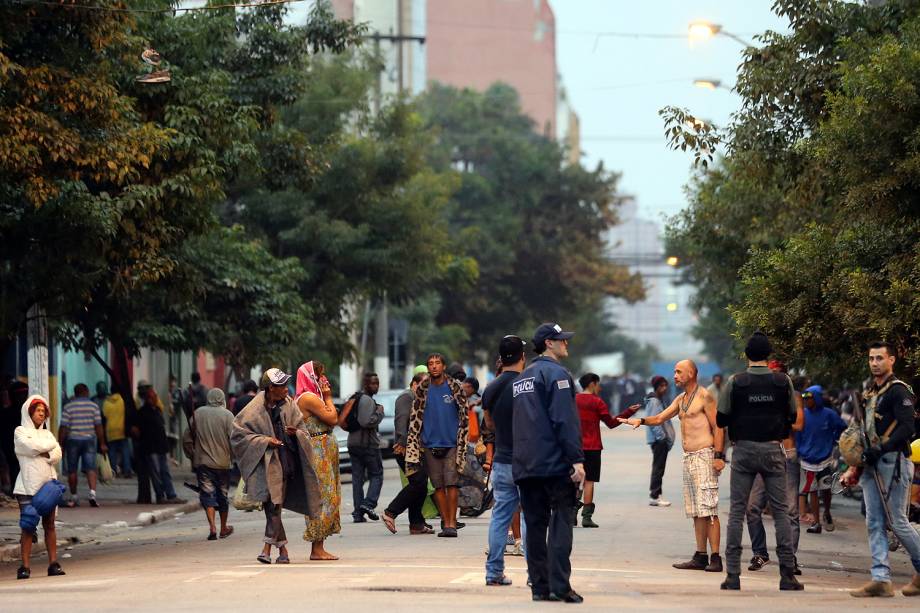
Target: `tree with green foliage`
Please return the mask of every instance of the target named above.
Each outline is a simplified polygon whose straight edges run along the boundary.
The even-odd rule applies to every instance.
[[[600,313],[601,297],[613,296],[635,301],[643,296],[641,280],[623,267],[611,263],[604,255],[604,232],[617,221],[616,211],[622,199],[616,193],[617,176],[599,166],[593,170],[566,164],[562,146],[536,133],[531,119],[522,113],[515,89],[498,83],[482,93],[435,84],[418,101],[426,129],[436,134],[436,145],[429,156],[433,167],[444,172],[454,169],[461,183],[446,209],[452,233],[450,247],[477,260],[479,274],[475,285],[465,292],[445,283],[436,288],[443,296],[437,323],[459,325],[470,333],[466,353],[493,347],[496,339],[513,330],[531,330],[540,322],[549,320],[570,321],[580,312]]]
[[[14,335],[27,309],[34,303],[46,308],[63,343],[98,356],[97,347],[108,342],[114,347],[114,375],[127,373],[127,358],[142,345],[166,349],[208,349],[226,355],[235,371],[284,353],[293,338],[310,330],[304,299],[290,288],[304,275],[296,262],[276,259],[260,245],[218,226],[213,207],[226,198],[226,186],[245,169],[249,174],[276,177],[281,166],[309,177],[317,164],[312,150],[295,137],[273,133],[274,105],[287,104],[301,93],[306,77],[298,72],[309,52],[341,51],[357,42],[363,28],[334,20],[326,3],[317,4],[306,26],[283,26],[284,6],[262,6],[237,14],[232,8],[173,15],[166,0],[149,1],[141,8],[166,11],[134,14],[114,0],[96,3],[101,10],[17,6],[0,10],[0,73],[4,79],[0,103],[9,110],[0,122],[4,145],[0,146],[0,190],[9,204],[0,213],[3,232],[17,240],[4,243],[3,315],[4,339]],[[155,43],[171,73],[170,83],[142,84],[134,79],[142,67],[140,52]],[[273,330],[228,330],[224,327],[246,323]],[[260,157],[260,147],[274,150],[275,156]]]
[[[885,338],[898,346],[906,374],[914,374],[920,362],[920,307],[915,290],[920,273],[920,225],[917,204],[917,127],[920,123],[920,63],[920,8],[913,2],[890,2],[877,6],[822,0],[798,1],[777,0],[774,9],[791,22],[789,34],[769,32],[760,37],[760,47],[747,50],[736,86],[744,106],[722,137],[727,149],[723,165],[702,175],[691,189],[692,206],[672,227],[671,239],[684,247],[692,278],[700,280],[723,265],[725,275],[713,280],[732,316],[738,338],[759,327],[771,335],[781,354],[815,375],[854,381],[864,375],[864,347],[873,338]]]

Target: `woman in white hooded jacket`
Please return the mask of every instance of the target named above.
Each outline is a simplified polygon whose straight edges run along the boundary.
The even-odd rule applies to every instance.
[[[60,446],[56,438],[48,428],[49,409],[47,400],[39,395],[31,395],[21,408],[21,425],[15,429],[14,436],[15,453],[20,464],[20,471],[14,487],[14,493],[19,503],[21,513],[31,502],[33,495],[37,493],[46,482],[57,478],[55,466],[60,462],[62,455]],[[65,574],[57,560],[57,547],[55,527],[56,509],[42,518],[45,540],[49,559],[48,576],[56,576]],[[26,579],[30,577],[30,557],[34,535],[23,530],[21,537],[21,550],[22,564],[17,573],[17,579]]]

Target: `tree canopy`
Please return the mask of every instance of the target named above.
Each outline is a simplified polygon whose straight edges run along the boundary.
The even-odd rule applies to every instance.
[[[703,170],[689,186],[690,208],[672,222],[668,239],[686,257],[688,277],[701,285],[700,307],[740,339],[758,328],[770,334],[781,355],[815,375],[853,381],[864,375],[865,344],[878,337],[896,343],[907,374],[914,374],[920,361],[920,306],[915,291],[920,274],[920,221],[917,196],[920,111],[920,62],[920,8],[913,2],[889,2],[879,6],[824,0],[778,0],[773,8],[790,22],[789,33],[766,32],[745,55],[736,88],[744,103],[722,136],[727,152],[715,168]]]

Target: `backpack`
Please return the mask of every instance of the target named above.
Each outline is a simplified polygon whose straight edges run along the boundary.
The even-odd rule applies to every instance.
[[[848,426],[840,436],[838,442],[840,454],[848,466],[863,467],[862,455],[868,446],[867,436],[863,424],[865,414],[859,406],[854,412],[853,417]],[[894,420],[882,435],[882,440],[886,440],[898,423]],[[904,384],[897,380],[892,383]],[[911,393],[910,387],[905,385]]]
[[[362,428],[358,420],[357,404],[364,392],[358,391],[353,394],[346,403],[343,408],[343,412],[347,412],[343,429],[350,433],[360,431]]]

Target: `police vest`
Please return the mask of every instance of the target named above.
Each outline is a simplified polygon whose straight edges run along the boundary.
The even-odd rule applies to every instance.
[[[731,441],[745,440],[762,442],[780,440],[788,437],[790,424],[789,405],[789,379],[784,373],[751,374],[744,372],[736,375],[733,380],[731,395],[731,422],[728,428]]]

